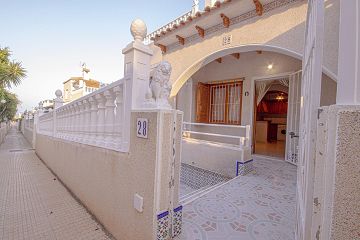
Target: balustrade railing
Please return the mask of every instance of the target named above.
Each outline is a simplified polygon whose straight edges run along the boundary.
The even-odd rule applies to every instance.
[[[154,31],[146,36],[144,40],[144,44],[149,44],[154,40],[151,40],[157,37],[157,36],[161,36],[161,34],[165,33],[168,31],[172,30],[177,27],[184,23],[190,18],[192,17],[192,11],[189,11],[174,20],[163,26]]]
[[[127,151],[129,124],[125,122],[124,114],[130,114],[130,103],[124,102],[124,86],[123,79],[122,79],[72,102],[56,109],[52,112],[50,112],[39,117],[39,133],[62,139],[119,151]]]
[[[29,117],[30,118],[23,120],[25,121],[24,126],[24,127],[29,129],[32,130],[34,126],[34,119]]]

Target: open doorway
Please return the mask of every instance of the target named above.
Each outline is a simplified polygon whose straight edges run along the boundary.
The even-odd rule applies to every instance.
[[[285,159],[286,135],[287,114],[288,102],[288,88],[283,86],[279,84],[273,84],[266,93],[262,99],[256,107],[255,138],[255,154],[256,154]]]
[[[270,78],[261,78],[255,79],[254,83],[255,87],[254,91],[253,140],[253,153],[285,160],[296,165],[298,156],[298,144],[299,126],[301,86],[301,71],[284,74]]]

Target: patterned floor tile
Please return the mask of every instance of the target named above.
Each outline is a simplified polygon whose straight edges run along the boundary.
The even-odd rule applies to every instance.
[[[245,176],[240,176],[228,182],[219,188],[201,197],[189,204],[184,206],[183,213],[183,232],[179,239],[186,240],[191,240],[195,239],[202,240],[248,240],[289,240],[294,239],[295,215],[296,167],[286,162],[267,160],[263,158],[259,158],[254,160],[255,171]]]

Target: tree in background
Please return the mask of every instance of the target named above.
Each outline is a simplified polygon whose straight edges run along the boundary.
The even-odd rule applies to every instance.
[[[5,120],[5,119],[9,120],[13,119],[16,114],[17,110],[17,106],[20,102],[15,94],[10,92],[5,89],[1,89],[0,87],[0,99],[5,101],[3,102],[5,103],[0,103],[0,122],[6,121]]]
[[[22,79],[26,77],[26,70],[22,66],[22,62],[17,62],[13,60],[10,60],[11,52],[8,47],[2,48],[0,46],[0,122],[6,119],[10,120],[13,119],[16,114],[17,110],[17,106],[20,102],[15,94],[9,92],[6,88],[10,88],[18,85],[21,83]]]
[[[20,84],[22,79],[26,77],[26,70],[22,67],[22,63],[21,62],[17,62],[13,60],[12,61],[10,60],[11,52],[8,47],[2,48],[0,46],[0,88],[11,88],[13,85],[16,86]]]

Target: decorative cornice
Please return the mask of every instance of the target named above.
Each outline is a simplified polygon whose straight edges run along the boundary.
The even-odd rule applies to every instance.
[[[263,14],[284,6],[297,2],[306,1],[304,0],[276,0],[269,3],[263,5]],[[231,26],[256,17],[259,17],[258,13],[255,8],[254,10],[245,13],[235,17],[231,18],[229,26]],[[206,29],[204,29],[204,35],[207,36],[223,30],[227,28],[224,26],[223,22]],[[200,40],[203,38],[197,33],[185,38],[184,37],[186,44],[184,45],[187,45]],[[167,46],[167,53],[177,49],[183,47],[178,41],[174,43]]]

